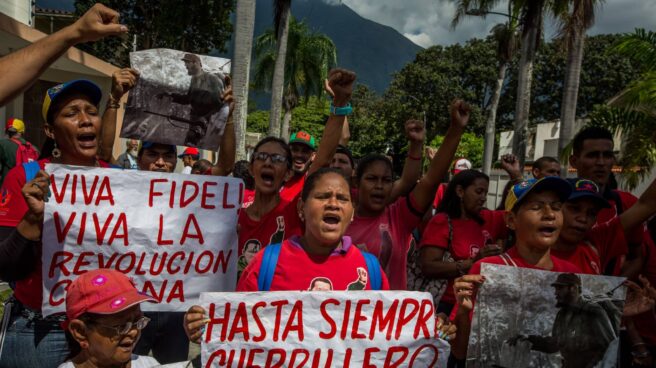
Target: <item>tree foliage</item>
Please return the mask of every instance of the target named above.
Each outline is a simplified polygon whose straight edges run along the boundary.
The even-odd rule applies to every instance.
[[[128,26],[129,34],[124,37],[109,37],[97,42],[79,45],[79,47],[95,56],[121,67],[129,66],[129,53],[133,48],[133,39],[136,35],[136,50],[156,48],[168,48],[200,54],[207,54],[213,50],[220,52],[226,51],[226,44],[230,39],[232,32],[231,14],[235,6],[235,0],[162,0],[158,1],[140,0],[75,0],[75,14],[80,16],[96,3],[100,2],[120,13],[120,22]]]
[[[291,131],[294,132],[300,130],[306,131],[314,136],[318,141],[321,136],[324,126],[329,116],[329,102],[326,100],[312,97],[306,104],[299,105],[294,111],[294,117],[291,122]],[[253,132],[258,132],[267,135],[269,124],[269,111],[265,110],[258,110],[249,112],[247,120],[248,131]]]
[[[456,158],[466,158],[472,163],[472,167],[475,168],[481,167],[484,148],[484,142],[483,138],[479,137],[472,133],[466,131],[463,135],[455,155]],[[438,135],[430,141],[429,147],[439,147],[442,143],[444,139],[444,136]]]

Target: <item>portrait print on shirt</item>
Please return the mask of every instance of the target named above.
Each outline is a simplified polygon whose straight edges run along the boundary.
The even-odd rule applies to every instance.
[[[153,49],[129,53],[131,66],[141,74],[138,82],[129,95],[121,133],[121,137],[182,146],[194,147],[217,151],[229,114],[229,106],[221,99],[226,86],[224,77],[230,73],[230,60],[166,49]]]

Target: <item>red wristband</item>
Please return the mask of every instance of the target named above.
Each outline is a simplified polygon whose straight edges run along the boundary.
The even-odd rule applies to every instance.
[[[418,161],[422,159],[422,156],[413,156],[410,154],[408,154],[407,157],[408,158],[412,160],[414,160]]]

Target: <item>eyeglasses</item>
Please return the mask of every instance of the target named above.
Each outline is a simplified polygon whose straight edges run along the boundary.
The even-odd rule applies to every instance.
[[[144,316],[135,321],[127,321],[124,325],[120,325],[110,326],[101,324],[91,320],[91,324],[106,328],[106,329],[114,331],[115,334],[111,336],[113,337],[118,336],[122,336],[126,335],[134,328],[140,331],[144,329],[148,324],[150,322],[150,318]]]
[[[283,155],[279,154],[270,154],[266,152],[255,152],[253,158],[255,160],[266,162],[265,161],[270,158],[272,163],[275,164],[282,164],[287,162],[287,157]]]

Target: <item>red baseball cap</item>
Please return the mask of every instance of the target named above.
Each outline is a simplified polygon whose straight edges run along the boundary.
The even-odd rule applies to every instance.
[[[184,156],[189,155],[199,157],[199,151],[197,148],[193,147],[186,147],[182,154],[178,155],[179,158],[183,158]]]
[[[158,302],[155,298],[138,291],[126,275],[116,270],[110,269],[98,269],[87,272],[81,275],[71,283],[67,290],[66,303],[66,311],[67,319],[63,326],[66,330],[70,321],[79,317],[85,313],[90,313],[107,315],[118,313],[135,305],[146,301],[151,302]]]
[[[10,131],[8,130],[12,129],[19,133],[24,133],[25,131],[25,124],[22,120],[15,118],[11,118],[7,120],[5,131]]]

